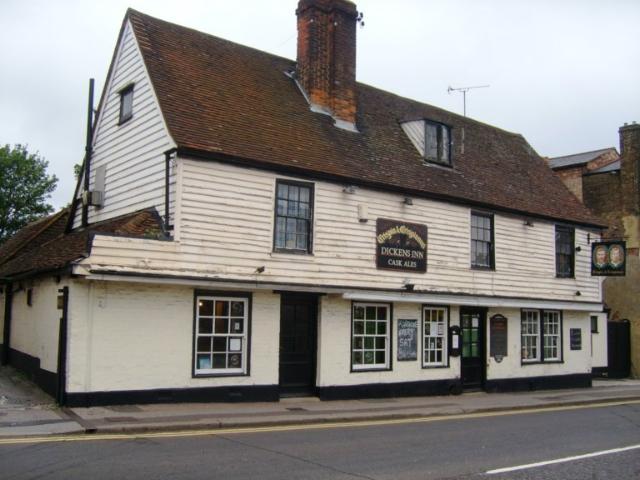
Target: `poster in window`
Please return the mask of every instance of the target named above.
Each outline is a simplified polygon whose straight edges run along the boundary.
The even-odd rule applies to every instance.
[[[398,361],[404,361],[417,360],[417,326],[418,322],[417,319],[398,319]]]
[[[626,242],[622,241],[607,241],[603,242],[595,242],[592,244],[591,265],[591,274],[594,276],[624,276],[626,269]]]
[[[237,338],[231,338],[229,341],[229,351],[238,352],[236,351],[241,351],[241,339]]]
[[[426,272],[427,260],[427,225],[378,218],[376,224],[376,265],[378,269],[385,269],[416,272]]]

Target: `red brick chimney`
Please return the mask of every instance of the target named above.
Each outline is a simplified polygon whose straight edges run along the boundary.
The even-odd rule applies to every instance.
[[[334,119],[337,126],[355,131],[356,111],[355,72],[356,64],[356,26],[357,12],[355,4],[347,0],[300,0],[296,12],[298,20],[297,67],[297,78],[300,85],[308,96],[312,110],[330,114]]]
[[[634,123],[628,125],[626,124],[619,129],[620,138],[621,176],[622,189],[624,208],[625,214],[636,215],[640,214],[640,124]]]

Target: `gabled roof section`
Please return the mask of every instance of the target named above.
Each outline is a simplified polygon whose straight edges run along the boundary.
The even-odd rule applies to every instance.
[[[447,201],[593,226],[604,226],[566,188],[522,137],[429,105],[395,95],[364,84],[357,84],[357,133],[335,128],[330,117],[311,112],[308,104],[293,80],[284,73],[295,71],[295,62],[129,10],[128,14],[171,135],[177,144],[179,154],[207,158],[361,185]],[[401,121],[428,119],[451,126],[454,145],[452,168],[425,165],[419,153],[402,129]]]
[[[50,217],[28,225],[18,232],[11,240],[15,246],[20,246],[15,255],[5,257],[0,254],[0,278],[9,279],[28,276],[34,274],[62,269],[74,261],[88,256],[90,247],[90,240],[94,234],[99,233],[135,237],[154,238],[163,237],[162,222],[155,209],[149,209],[137,212],[104,222],[95,224],[86,230],[64,233],[69,212],[67,208]],[[31,235],[36,226],[42,226],[35,235]]]
[[[587,164],[587,163],[596,159],[602,155],[609,152],[617,152],[615,148],[609,147],[610,148],[601,149],[593,151],[551,158],[548,159],[549,166],[553,169],[582,166]]]
[[[617,160],[613,162],[597,169],[595,169],[588,173],[587,175],[606,173],[617,171],[621,170],[621,160]]]

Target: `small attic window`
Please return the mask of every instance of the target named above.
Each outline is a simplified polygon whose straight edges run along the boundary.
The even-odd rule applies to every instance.
[[[424,120],[424,157],[426,161],[447,165],[451,165],[451,142],[450,127],[440,123]]]
[[[120,91],[120,105],[119,124],[123,124],[131,118],[132,118],[133,96],[134,86],[135,85],[131,84],[126,87]]]

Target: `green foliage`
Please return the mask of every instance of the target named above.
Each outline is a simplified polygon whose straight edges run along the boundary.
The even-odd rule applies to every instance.
[[[37,154],[30,154],[25,146],[17,144],[12,149],[8,144],[0,148],[0,245],[26,224],[53,211],[53,207],[46,202],[50,195],[55,189],[58,180],[56,176],[47,174],[48,163]]]

